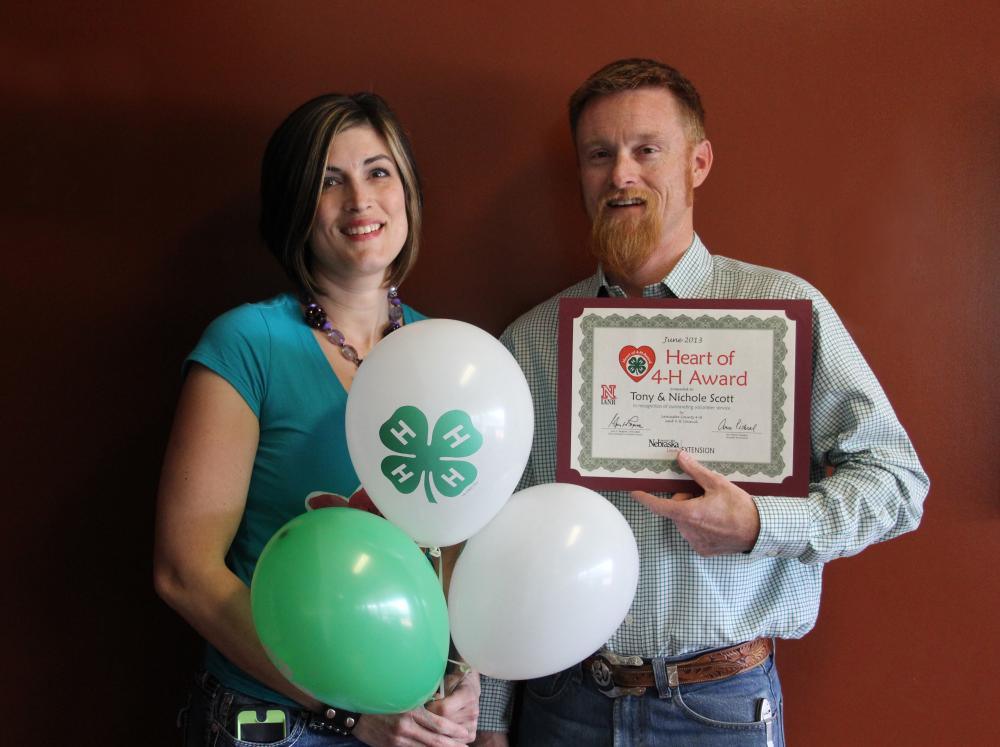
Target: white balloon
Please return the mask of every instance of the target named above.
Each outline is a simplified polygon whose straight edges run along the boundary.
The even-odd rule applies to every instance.
[[[353,381],[346,407],[347,443],[352,462],[366,492],[385,517],[426,547],[454,545],[478,531],[497,513],[513,492],[526,464],[533,434],[533,407],[527,383],[516,361],[495,337],[472,325],[453,320],[433,319],[406,325],[379,343],[364,360]]]
[[[634,535],[621,513],[600,494],[579,486],[555,483],[536,486],[516,493],[488,525],[468,541],[453,571],[449,596],[449,613],[452,635],[457,650],[470,665],[484,674],[504,679],[529,679],[558,672],[580,661],[600,648],[620,625],[630,607],[638,586],[639,556]]]

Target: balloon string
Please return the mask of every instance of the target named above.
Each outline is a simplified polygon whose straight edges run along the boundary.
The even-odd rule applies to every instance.
[[[444,593],[443,560],[443,556],[439,547],[433,547],[429,549],[430,556],[438,558],[437,570],[443,593]],[[444,678],[442,677],[439,688],[439,698],[442,699],[446,698],[445,683]]]
[[[437,571],[444,593],[443,562],[443,556],[439,547],[432,547],[427,549],[429,555],[438,559]],[[458,687],[467,675],[472,669],[466,662],[449,658],[445,660],[451,664],[455,665],[462,676],[457,683],[453,686],[452,691]],[[446,692],[444,677],[440,682],[438,699],[444,699],[449,693]]]
[[[447,659],[448,663],[454,664],[464,675],[470,671],[471,671],[471,666],[467,663],[463,661],[451,659]]]

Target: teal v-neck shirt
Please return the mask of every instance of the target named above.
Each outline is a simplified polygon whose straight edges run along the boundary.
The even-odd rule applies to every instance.
[[[209,325],[184,366],[197,362],[221,376],[234,387],[257,417],[261,431],[249,486],[244,514],[227,556],[226,563],[243,582],[250,583],[258,557],[271,536],[289,520],[311,508],[347,500],[361,487],[348,453],[345,428],[346,391],[334,373],[310,328],[304,322],[298,301],[288,293],[266,301],[242,305],[223,314]],[[227,687],[267,701],[293,705],[290,700],[269,689],[231,663],[211,645],[207,646],[205,667]],[[404,305],[404,323],[411,323],[426,318]]]

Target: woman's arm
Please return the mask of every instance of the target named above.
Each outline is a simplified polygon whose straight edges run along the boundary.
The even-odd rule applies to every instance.
[[[287,681],[267,658],[253,625],[249,589],[225,564],[225,557],[242,518],[259,437],[258,419],[237,391],[219,375],[195,363],[185,380],[165,457],[158,495],[154,560],[154,585],[157,593],[225,657],[264,684],[316,712],[322,705]],[[456,747],[471,740],[468,728],[420,707],[408,713],[383,716],[366,715],[359,723],[354,735],[371,745],[433,745],[437,747]]]
[[[165,458],[159,489],[154,557],[154,585],[158,594],[230,661],[269,687],[313,709],[321,705],[286,681],[267,657],[257,637],[252,620],[249,587],[226,566],[224,559],[242,518],[259,436],[258,419],[237,391],[219,375],[195,363],[184,384]]]

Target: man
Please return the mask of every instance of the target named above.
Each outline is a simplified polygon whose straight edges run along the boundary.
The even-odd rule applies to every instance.
[[[773,639],[801,637],[813,627],[817,616],[823,563],[916,528],[930,483],[879,384],[828,302],[812,286],[788,274],[710,254],[693,229],[693,194],[712,168],[713,152],[704,130],[704,113],[695,87],[675,69],[652,60],[629,59],[611,63],[591,76],[570,98],[570,116],[585,208],[593,224],[591,246],[600,263],[596,273],[516,320],[501,338],[523,366],[535,401],[536,435],[521,487],[555,481],[558,297],[595,297],[809,299],[813,304],[813,376],[810,490],[807,498],[752,496],[682,451],[679,464],[702,488],[703,495],[610,492],[605,494],[631,524],[640,548],[640,581],[631,611],[603,649],[604,659],[590,659],[562,673],[526,683],[519,720],[519,745],[574,745],[674,744],[694,745],[783,744],[781,691],[773,659]],[[483,686],[478,744],[507,745],[511,683],[487,679]]]

